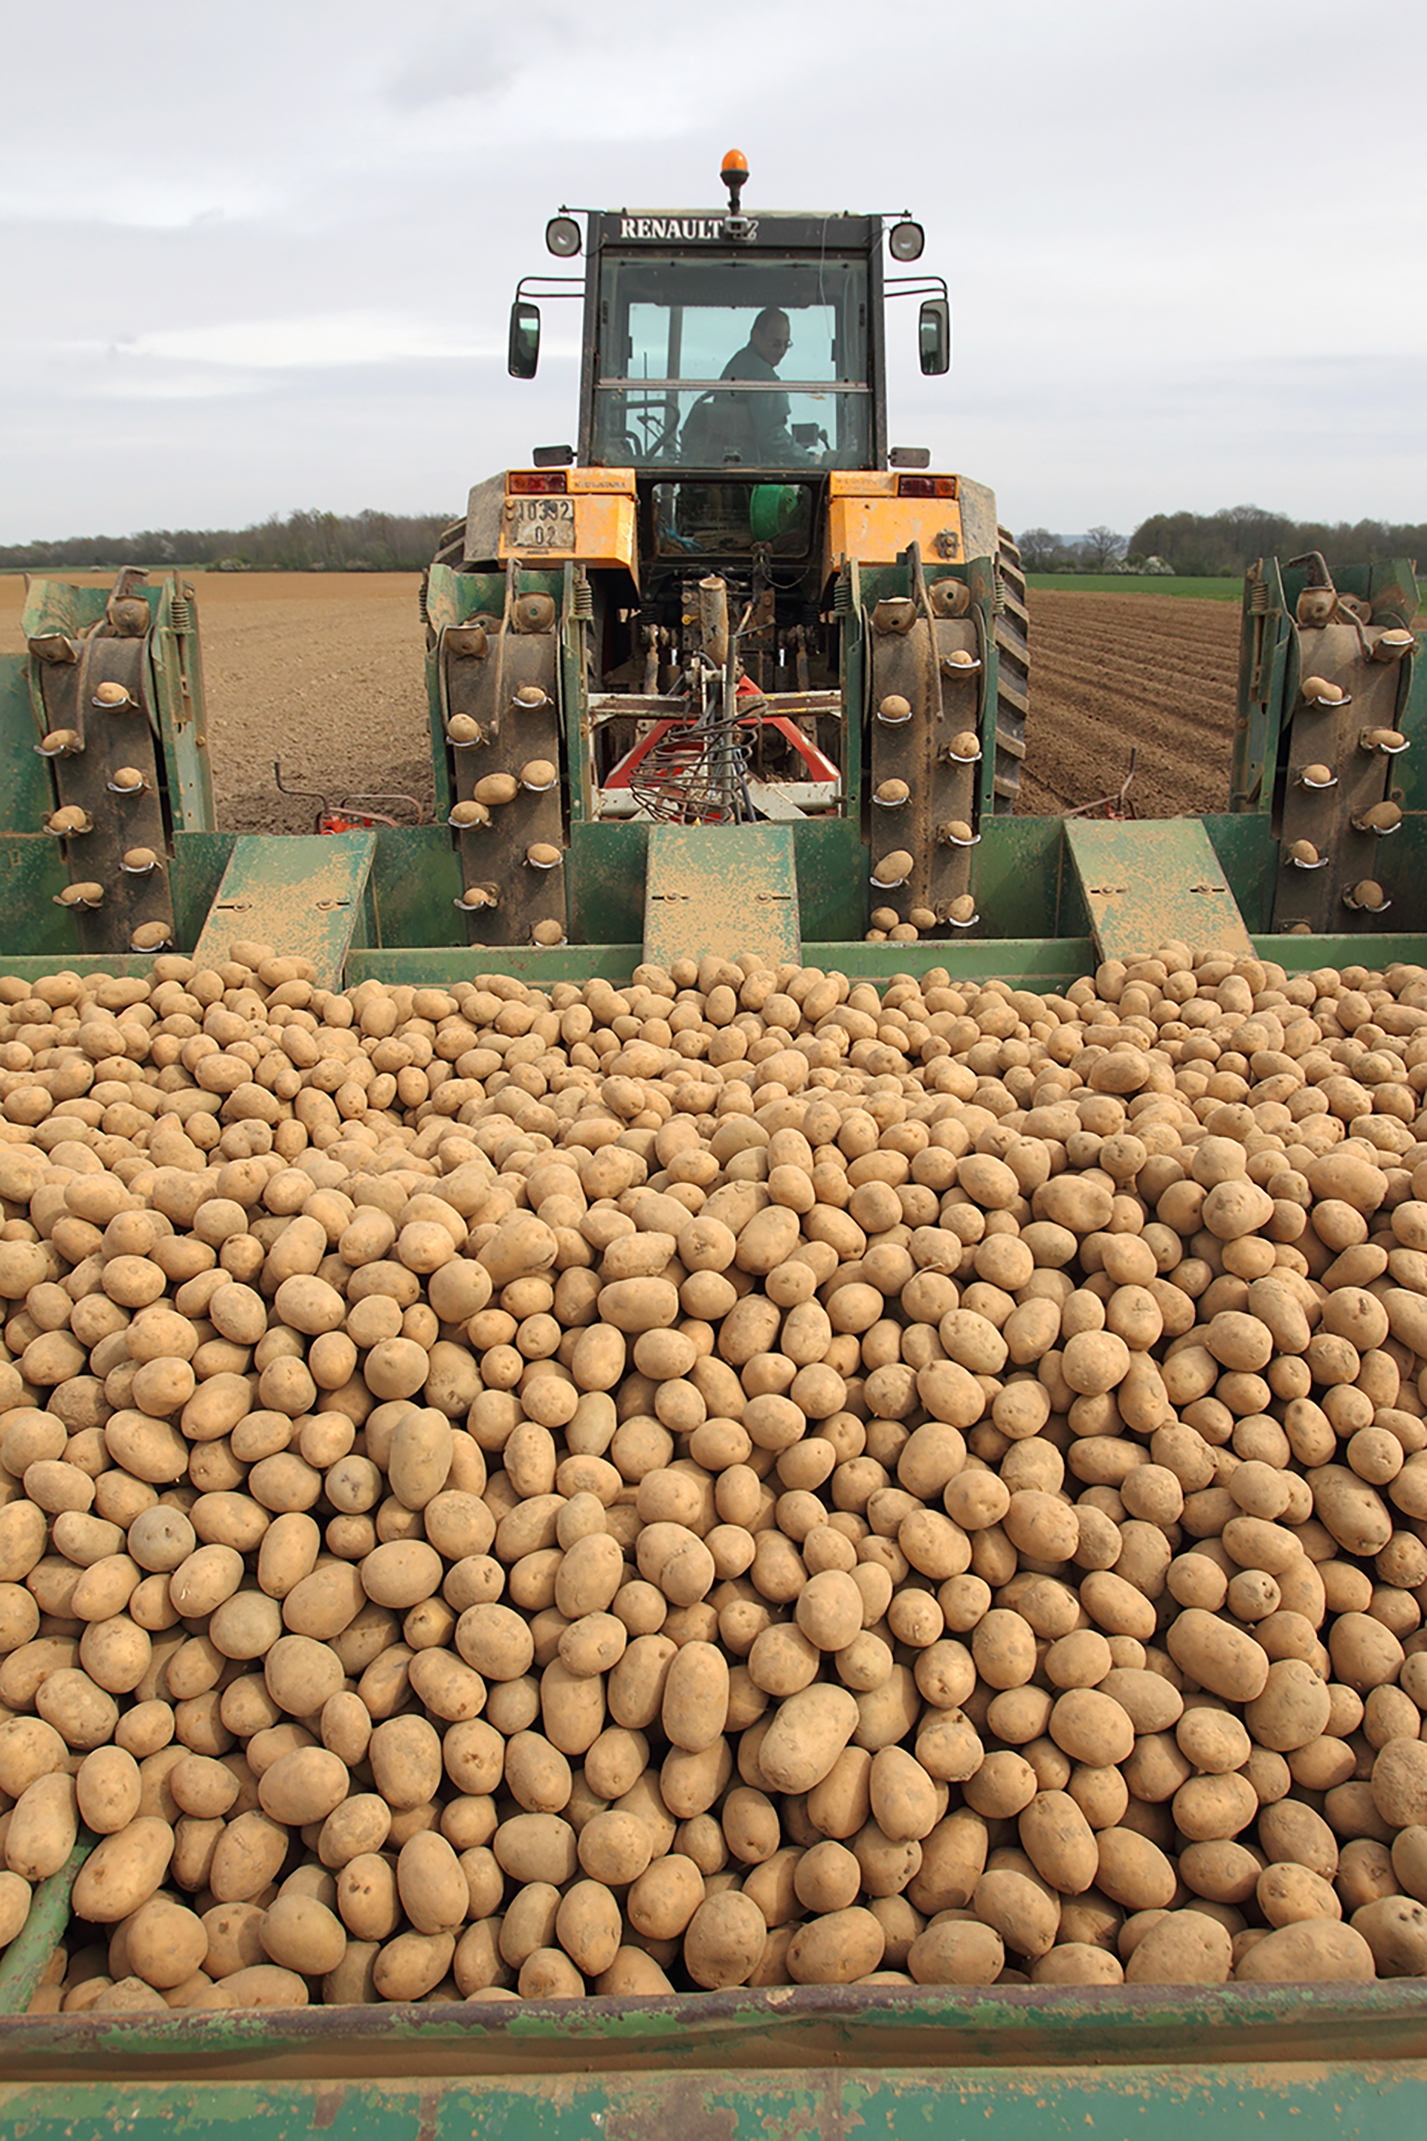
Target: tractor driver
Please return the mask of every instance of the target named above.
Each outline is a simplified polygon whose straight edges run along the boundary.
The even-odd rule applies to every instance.
[[[809,462],[812,456],[794,440],[789,429],[789,399],[784,393],[737,396],[737,415],[750,440],[753,465],[784,466]],[[776,382],[779,378],[778,367],[791,345],[789,315],[777,307],[766,307],[756,316],[747,343],[729,360],[720,376],[723,380]]]

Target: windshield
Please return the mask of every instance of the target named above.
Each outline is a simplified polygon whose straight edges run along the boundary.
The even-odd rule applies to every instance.
[[[866,264],[834,257],[813,262],[644,253],[606,256],[601,280],[599,373],[596,381],[593,459],[600,464],[762,469],[849,468],[866,465],[870,419]]]

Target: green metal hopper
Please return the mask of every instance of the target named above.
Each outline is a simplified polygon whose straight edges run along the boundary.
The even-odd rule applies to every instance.
[[[572,941],[552,947],[469,942],[459,841],[445,824],[287,839],[228,834],[213,825],[193,592],[172,578],[153,588],[130,576],[113,596],[37,583],[25,618],[30,655],[0,663],[0,967],[13,973],[147,971],[135,933],[215,961],[237,937],[311,957],[323,983],[443,983],[500,971],[540,985],[599,974],[621,983],[647,955],[764,943],[857,979],[945,971],[1056,992],[1104,958],[1143,952],[1167,938],[1253,950],[1291,970],[1427,962],[1427,794],[1415,758],[1427,700],[1411,654],[1383,675],[1392,688],[1390,762],[1338,716],[1337,751],[1352,774],[1332,801],[1302,775],[1328,753],[1326,703],[1304,695],[1293,585],[1270,565],[1249,589],[1232,812],[1156,823],[1018,818],[982,811],[972,876],[978,922],[915,942],[868,942],[867,845],[853,813],[740,828],[735,902],[723,829],[570,818],[564,860]],[[76,1862],[51,1881],[0,1968],[0,2117],[15,2141],[172,2134],[360,2135],[364,2141],[449,2141],[474,2134],[559,2140],[866,2135],[1123,2137],[1284,2134],[1310,2141],[1427,2132],[1427,1994],[1419,1981],[1265,1990],[780,1989],[639,2000],[446,2004],[265,2013],[53,2016],[25,2012],[64,1922]],[[138,767],[155,866],[131,886],[120,859],[135,844],[114,774]],[[1358,592],[1387,616],[1415,613],[1416,585],[1399,565],[1361,576]],[[1289,848],[1311,821],[1329,864],[1306,898]],[[1396,823],[1363,829],[1369,775]],[[62,838],[49,823],[66,806],[89,813],[93,828]],[[573,633],[581,629],[571,581],[554,576]],[[81,730],[84,749],[36,748],[60,730]],[[1370,878],[1392,905],[1343,900]],[[65,898],[70,886],[100,881],[100,903]]]

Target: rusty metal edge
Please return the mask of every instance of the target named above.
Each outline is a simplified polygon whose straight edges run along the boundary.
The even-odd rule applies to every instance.
[[[681,2072],[776,2071],[815,2065],[966,2069],[1007,2066],[1225,2065],[1238,2063],[1420,2061],[1427,2057],[1427,1987],[1418,1980],[1372,1984],[1201,1988],[774,1988],[630,1999],[447,2004],[200,2014],[0,2017],[0,2084],[45,2080],[61,2068],[68,2080],[130,2080],[331,2078],[346,2081],[396,2071],[408,2076],[666,2070],[675,2050]]]

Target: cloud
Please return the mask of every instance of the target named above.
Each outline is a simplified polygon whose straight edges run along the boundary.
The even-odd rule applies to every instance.
[[[495,339],[461,332],[456,326],[359,310],[278,318],[239,320],[199,327],[158,330],[135,338],[130,349],[135,357],[224,366],[257,371],[286,371],[376,364],[398,359],[491,357],[497,350]]]
[[[566,185],[573,153],[582,145],[610,144],[629,149],[700,136],[708,127],[747,122],[761,107],[774,106],[785,128],[790,97],[796,97],[806,125],[812,124],[828,79],[848,79],[834,41],[841,0],[831,0],[825,33],[812,38],[803,6],[768,7],[753,0],[727,0],[714,37],[705,15],[663,15],[654,27],[646,0],[605,0],[597,12],[575,0],[548,0],[545,6],[499,18],[481,7],[474,20],[448,19],[383,75],[378,95],[395,120],[383,148],[396,166],[452,155],[475,163],[493,201],[505,180],[542,174],[554,188]],[[491,151],[518,150],[518,163],[492,174]],[[697,85],[699,109],[694,113],[681,84]],[[665,192],[656,178],[644,184],[648,197]],[[708,154],[707,175],[712,180],[717,156]]]
[[[506,92],[525,72],[542,67],[547,49],[558,41],[579,44],[578,23],[543,10],[454,30],[444,23],[441,37],[413,50],[384,81],[380,92],[397,112],[429,113],[436,106],[453,103],[486,103]]]
[[[0,184],[0,223],[79,224],[100,228],[160,232],[211,227],[223,223],[261,220],[279,211],[281,190],[256,178],[223,180],[200,177],[132,176],[120,191],[105,192],[100,171],[68,171],[60,177],[48,170],[23,183]]]
[[[1070,528],[1253,494],[1297,512],[1408,514],[1427,481],[1417,424],[1427,300],[1412,254],[1427,16],[1418,0],[1375,0],[1371,50],[1345,47],[1340,0],[1202,0],[1188,13],[1128,0],[1020,0],[1014,11],[912,0],[881,36],[849,0],[726,0],[716,20],[626,0],[528,0],[524,12],[468,0],[403,15],[381,0],[268,0],[114,19],[110,0],[66,0],[64,64],[44,10],[8,10],[6,140],[0,156],[0,262],[14,300],[0,321],[0,541],[61,522],[94,525],[231,524],[306,497],[339,507],[459,498],[469,480],[574,430],[578,307],[549,305],[540,380],[523,389],[504,378],[505,311],[517,276],[550,268],[540,233],[559,203],[716,206],[720,153],[736,143],[750,156],[752,208],[911,208],[927,226],[926,268],[947,275],[957,312],[957,372],[949,383],[919,378],[906,307],[888,315],[892,435],[993,483],[1008,515]]]
[[[180,367],[165,367],[161,370],[141,363],[107,372],[92,390],[98,399],[126,401],[147,401],[162,403],[221,399],[261,392],[265,383],[259,375],[215,367],[196,370]]]

